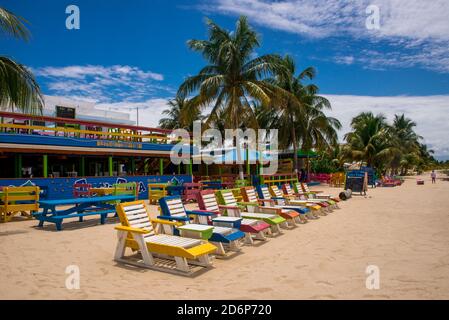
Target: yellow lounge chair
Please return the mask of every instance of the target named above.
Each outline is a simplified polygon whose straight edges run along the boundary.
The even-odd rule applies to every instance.
[[[284,195],[280,189],[275,185],[269,186],[269,190],[272,196],[278,198],[278,199],[283,198],[284,198],[285,204],[291,206],[300,206],[309,208],[312,215],[316,218],[317,218],[317,214],[320,215],[325,215],[325,214],[322,210],[321,206],[314,203],[309,203],[306,201],[299,200],[295,200],[288,196],[289,195]]]
[[[218,249],[212,244],[202,239],[185,238],[173,235],[173,228],[179,223],[157,219],[151,219],[149,213],[148,209],[144,201],[132,201],[134,202],[121,203],[116,206],[121,225],[114,228],[118,231],[118,241],[115,254],[115,260],[117,261],[166,272],[170,272],[183,275],[190,275],[196,271],[192,266],[211,267],[211,263],[209,255]],[[130,248],[134,251],[138,251],[142,254],[142,259],[136,261],[125,257],[126,248]],[[175,260],[175,264],[171,261],[167,262],[167,260]]]
[[[40,191],[39,187],[35,186],[28,186],[24,187],[4,187],[0,195],[0,222],[7,222],[11,220],[14,215],[20,214],[29,218],[30,220],[33,216],[33,213],[39,211],[39,197]]]

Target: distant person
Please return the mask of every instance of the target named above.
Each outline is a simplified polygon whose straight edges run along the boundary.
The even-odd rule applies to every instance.
[[[436,183],[436,175],[435,170],[432,170],[431,174],[432,184]]]

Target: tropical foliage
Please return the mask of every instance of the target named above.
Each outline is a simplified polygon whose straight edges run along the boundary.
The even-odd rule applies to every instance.
[[[13,111],[16,109],[28,113],[39,113],[42,111],[43,101],[39,86],[35,80],[33,74],[27,68],[8,57],[4,56],[0,56],[0,109],[8,109]],[[6,9],[0,7],[0,29],[3,33],[26,41],[29,37],[29,33],[24,24],[25,20],[15,15]]]
[[[169,108],[163,111],[162,114],[167,116],[159,120],[159,124],[161,128],[166,129],[185,129],[191,131],[193,130],[193,122],[202,119],[201,111],[197,107],[192,104],[191,100],[178,96],[174,99],[169,100],[168,104]]]
[[[428,147],[420,142],[422,138],[414,130],[416,123],[402,115],[396,115],[392,124],[389,124],[384,116],[380,114],[376,115],[370,112],[360,114],[354,118],[351,123],[352,131],[345,135],[346,144],[342,148],[343,157],[348,160],[359,161],[369,166],[375,167],[379,171],[384,172],[388,170],[395,174],[399,173],[406,174],[411,169],[423,170],[435,161],[431,155],[434,151],[426,149]]]
[[[211,20],[207,20],[208,40],[188,40],[189,48],[201,54],[207,63],[196,75],[187,77],[179,88],[176,99],[171,102],[171,109],[164,112],[168,117],[161,120],[161,126],[168,128],[182,127],[188,128],[204,109],[210,110],[210,114],[204,118],[206,126],[220,129],[255,128],[278,129],[279,145],[281,149],[293,150],[295,171],[300,168],[296,150],[301,149],[307,152],[313,150],[319,152],[319,157],[312,162],[312,167],[317,170],[333,171],[341,170],[346,162],[356,161],[381,170],[391,169],[395,173],[405,173],[412,168],[423,170],[433,161],[432,150],[428,150],[414,130],[416,124],[403,115],[396,116],[393,123],[389,124],[383,115],[375,115],[370,112],[360,114],[351,121],[352,130],[344,136],[345,144],[339,144],[337,132],[341,127],[340,121],[325,114],[331,107],[330,101],[320,95],[318,86],[312,82],[316,75],[316,71],[312,66],[298,72],[294,60],[289,56],[282,57],[275,54],[266,54],[258,57],[255,50],[260,47],[259,37],[249,25],[245,17],[240,17],[233,32],[226,30]],[[187,119],[182,110],[189,110]]]

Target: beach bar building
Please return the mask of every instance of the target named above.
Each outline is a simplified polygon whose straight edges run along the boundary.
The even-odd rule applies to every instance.
[[[152,183],[165,183],[176,177],[179,182],[192,182],[192,165],[173,165],[170,160],[170,153],[176,142],[172,140],[169,130],[139,126],[129,119],[129,114],[109,111],[97,110],[92,106],[71,106],[66,103],[62,105],[49,105],[46,100],[46,107],[43,111],[43,115],[30,115],[19,113],[0,111],[0,186],[11,186],[34,185],[41,187],[41,197],[49,199],[71,198],[74,184],[87,183],[101,187],[108,187],[115,183],[136,182],[139,187],[139,198],[147,198],[147,184]]]

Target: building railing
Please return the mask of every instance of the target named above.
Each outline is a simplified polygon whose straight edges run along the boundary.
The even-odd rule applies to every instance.
[[[176,137],[171,136],[171,130],[167,130],[158,128],[124,125],[104,122],[92,121],[87,121],[75,119],[30,115],[8,112],[0,112],[0,133],[31,134],[36,135],[69,137],[102,140],[114,140],[136,142],[142,142],[166,144],[178,141]]]

